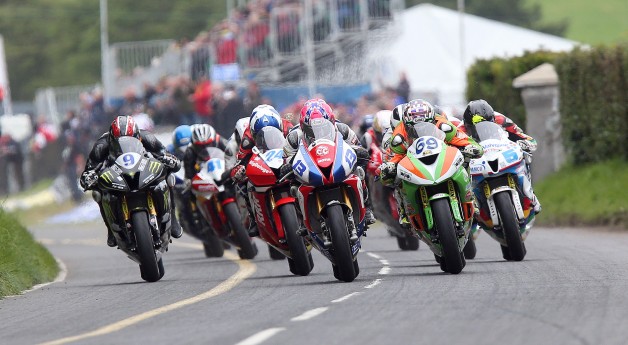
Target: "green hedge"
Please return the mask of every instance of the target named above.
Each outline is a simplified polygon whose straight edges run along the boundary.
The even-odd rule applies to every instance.
[[[560,87],[561,99],[560,106],[563,141],[574,163],[582,163],[604,161],[610,158],[619,158],[628,159],[628,44],[609,47],[602,46],[591,49],[575,49],[571,53],[558,57],[554,63],[561,82]]]
[[[504,113],[525,128],[525,109],[521,100],[520,91],[512,87],[512,82],[515,78],[545,62],[554,63],[560,80],[560,108],[563,130],[562,134],[566,150],[570,155],[571,161],[577,164],[602,161],[614,158],[628,159],[628,44],[607,47],[603,46],[583,49],[579,47],[568,53],[536,52],[527,52],[521,57],[506,59],[498,58],[478,61],[467,71],[467,100],[485,98],[496,110]]]
[[[539,51],[537,52],[525,52],[523,56],[512,58],[497,58],[485,60],[478,60],[467,72],[467,77],[466,98],[470,100],[482,98],[488,101],[496,111],[503,113],[512,119],[524,129],[526,122],[525,109],[521,98],[520,91],[512,87],[512,83],[515,78],[545,62],[553,62],[559,54],[545,51]]]

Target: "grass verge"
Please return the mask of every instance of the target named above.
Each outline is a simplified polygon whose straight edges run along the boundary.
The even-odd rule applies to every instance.
[[[567,166],[536,184],[535,191],[543,206],[543,211],[539,216],[538,220],[541,224],[550,225],[590,225],[621,226],[628,229],[628,172],[628,162],[616,160],[582,166]]]
[[[59,269],[53,256],[40,244],[36,242],[31,234],[24,226],[19,223],[15,217],[0,209],[0,242],[2,245],[2,250],[0,250],[0,299],[8,295],[17,294],[37,284],[47,282],[53,280],[57,274]]]

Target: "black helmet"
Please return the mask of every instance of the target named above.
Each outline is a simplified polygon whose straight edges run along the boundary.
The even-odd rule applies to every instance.
[[[477,99],[469,102],[464,112],[463,117],[464,125],[466,129],[468,134],[477,139],[477,134],[475,130],[475,124],[483,121],[487,121],[494,122],[495,118],[494,111],[490,104],[482,99]]]

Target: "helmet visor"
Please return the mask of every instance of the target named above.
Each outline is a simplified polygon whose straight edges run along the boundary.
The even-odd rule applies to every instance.
[[[408,128],[407,127],[407,132],[409,136],[413,139],[417,139],[423,136],[431,136],[435,137],[440,140],[444,140],[446,136],[444,132],[434,125],[434,124],[426,122],[419,122]]]
[[[486,121],[483,121],[475,124],[475,130],[477,133],[477,138],[481,141],[492,139],[502,139],[503,131],[500,126],[495,123]]]
[[[306,143],[309,145],[318,140],[324,139],[332,141],[335,141],[336,135],[336,129],[335,125],[331,122],[327,120],[323,119],[313,119],[310,124],[305,126],[302,129]]]
[[[264,127],[256,134],[255,139],[255,144],[257,148],[261,150],[265,150],[280,149],[284,147],[286,141],[283,135],[282,131],[274,127]]]

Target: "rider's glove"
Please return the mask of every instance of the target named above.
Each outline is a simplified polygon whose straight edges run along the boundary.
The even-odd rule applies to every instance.
[[[241,183],[246,179],[246,167],[243,165],[236,165],[231,171],[231,178],[235,180],[236,182]]]
[[[388,162],[381,164],[379,168],[380,174],[381,179],[383,180],[392,178],[396,176],[397,172],[397,166],[395,163],[391,162]]]
[[[175,156],[169,153],[166,153],[161,157],[158,159],[167,167],[173,171],[177,171],[181,168],[181,163],[179,159]]]
[[[368,150],[360,146],[356,146],[358,147],[354,147],[356,154],[357,158],[361,160],[366,160],[370,159]]]
[[[461,152],[466,158],[471,159],[475,159],[481,157],[482,153],[481,149],[474,145],[468,145],[461,149]]]
[[[98,175],[95,171],[91,170],[87,170],[82,173],[82,174],[80,178],[80,183],[81,187],[85,190],[91,189],[94,185],[95,186],[98,180]]]
[[[530,153],[534,151],[537,148],[532,143],[526,140],[518,140],[517,143],[521,148],[524,152]]]
[[[292,165],[289,163],[284,163],[280,168],[279,178],[281,179],[282,178],[289,174],[289,173],[293,171]]]

